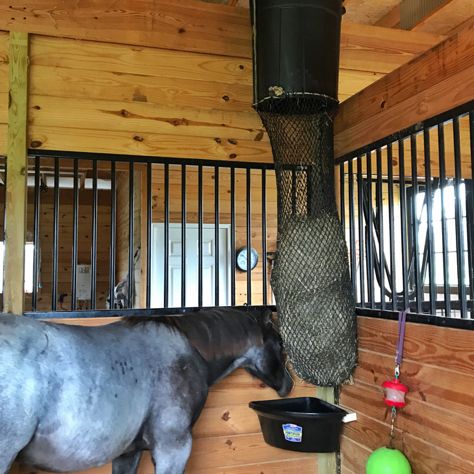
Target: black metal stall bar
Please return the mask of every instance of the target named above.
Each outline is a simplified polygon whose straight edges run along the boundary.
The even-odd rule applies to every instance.
[[[366,307],[365,290],[365,259],[364,244],[365,240],[364,231],[365,228],[364,223],[364,194],[363,190],[364,184],[362,170],[362,159],[361,155],[357,155],[357,180],[358,202],[358,230],[359,244],[358,248],[359,252],[359,287],[360,299],[359,303],[361,307]]]
[[[73,178],[74,182],[73,185],[73,235],[72,258],[71,292],[71,309],[72,311],[76,310],[77,304],[77,276],[78,254],[78,225],[79,203],[79,176],[78,172],[79,164],[78,160],[74,160],[73,167]]]
[[[380,148],[376,148],[377,173],[376,194],[376,206],[377,210],[376,219],[376,228],[379,246],[378,259],[379,269],[378,267],[379,278],[378,278],[380,290],[381,306],[382,310],[385,310],[385,268],[384,245],[384,217],[383,194],[383,185],[382,160],[382,152]]]
[[[41,192],[40,183],[40,157],[36,156],[34,161],[35,165],[35,178],[34,201],[34,236],[33,273],[32,303],[32,310],[36,312],[38,300],[39,275],[40,263],[40,253],[39,249],[40,241],[40,190]]]
[[[203,306],[203,169],[200,164],[198,167],[198,306],[201,307]]]
[[[365,214],[366,218],[366,234],[367,238],[366,243],[366,253],[367,261],[366,259],[367,277],[368,299],[369,306],[373,307],[375,302],[374,293],[374,257],[373,250],[374,246],[373,237],[373,222],[372,199],[372,152],[366,152],[366,174],[367,172],[365,191],[365,205],[366,210]]]
[[[349,244],[350,256],[350,266],[351,272],[352,284],[354,295],[356,295],[357,288],[356,285],[357,272],[356,268],[356,256],[355,233],[355,219],[354,196],[354,185],[353,164],[353,160],[348,160],[348,194],[349,203],[348,201],[349,211],[349,222],[350,240]]]
[[[164,265],[163,272],[164,277],[163,292],[163,306],[168,309],[169,305],[169,227],[170,221],[169,198],[169,164],[165,162],[164,167],[164,256],[163,261]]]
[[[458,295],[460,303],[461,318],[467,318],[467,313],[465,275],[464,244],[464,227],[462,224],[463,218],[462,214],[461,191],[460,192],[462,177],[460,140],[459,117],[453,117],[454,160],[455,170],[454,184],[455,196],[455,219],[457,268],[458,278]]]
[[[261,173],[261,191],[262,195],[261,199],[262,205],[262,215],[261,219],[262,235],[262,304],[267,305],[268,296],[267,293],[267,235],[266,217],[267,213],[266,208],[266,170],[262,168]]]
[[[442,246],[443,272],[443,286],[445,309],[444,307],[445,316],[451,317],[451,302],[450,287],[449,270],[448,247],[448,240],[446,216],[446,201],[445,196],[447,184],[446,174],[445,159],[444,123],[440,123],[438,126],[438,147],[440,188],[441,196],[441,224]]]
[[[147,217],[146,228],[146,240],[147,244],[146,255],[146,285],[147,289],[151,288],[151,268],[152,246],[152,237],[151,233],[153,216],[152,213],[152,164],[147,162],[146,169],[146,193],[147,191],[146,200],[147,206],[146,213]],[[146,293],[146,308],[151,308],[151,291],[149,290]]]
[[[51,303],[51,307],[52,311],[55,311],[57,307],[58,297],[58,273],[59,243],[59,217],[60,195],[59,185],[60,181],[60,170],[59,157],[54,157],[54,194],[53,217],[53,241],[52,264],[52,280]]]
[[[391,306],[392,310],[398,310],[398,300],[396,276],[395,242],[395,221],[394,198],[394,189],[393,166],[393,152],[392,145],[390,142],[387,146],[387,163],[388,185],[389,220],[390,261],[390,272],[389,276],[390,280]]]
[[[110,162],[111,168],[111,182],[110,205],[111,210],[110,213],[110,246],[109,269],[109,305],[110,309],[115,308],[115,297],[114,290],[115,286],[116,258],[116,165],[115,161]]]
[[[186,306],[186,165],[182,164],[181,167],[181,306],[184,307]]]
[[[398,142],[399,164],[399,188],[400,210],[400,219],[401,223],[400,228],[402,262],[403,305],[403,309],[408,309],[410,304],[409,283],[408,245],[407,238],[407,198],[406,191],[405,168],[404,140],[399,138]]]
[[[96,297],[97,275],[97,231],[98,207],[97,166],[97,161],[94,160],[92,166],[92,181],[93,179],[92,188],[93,193],[92,206],[92,227],[91,231],[92,235],[91,264],[91,301],[90,306],[92,310],[96,308]]]
[[[235,306],[236,302],[236,247],[236,225],[235,202],[235,168],[231,168],[230,173],[230,200],[231,236],[230,234],[231,242],[231,270],[230,274],[231,282],[231,306]]]
[[[469,116],[470,151],[471,157],[471,173],[468,206],[470,211],[466,212],[469,232],[468,248],[469,246],[469,280],[471,304],[470,309],[470,315],[471,319],[474,319],[474,111],[470,111]]]
[[[247,286],[247,305],[251,305],[252,297],[252,289],[251,266],[251,202],[251,169],[247,167],[246,174],[246,240],[247,262],[246,276]]]
[[[429,290],[430,314],[436,314],[436,303],[437,295],[436,291],[435,270],[434,242],[433,219],[433,212],[432,208],[433,202],[432,182],[431,173],[431,164],[430,159],[431,155],[430,144],[430,128],[425,128],[423,132],[424,146],[425,185],[426,206],[427,212],[427,237],[428,257],[429,279]]]
[[[127,293],[128,308],[133,308],[135,296],[133,289],[135,280],[134,261],[135,252],[134,251],[134,235],[135,193],[134,184],[135,180],[134,175],[134,164],[131,160],[129,164],[129,185],[128,189],[129,193],[128,201],[129,227],[128,235],[129,239],[128,254],[128,295]]]
[[[214,263],[215,267],[214,288],[214,302],[215,306],[219,306],[220,278],[219,268],[220,254],[220,245],[219,247],[220,234],[219,197],[219,167],[215,165],[214,170],[214,213],[215,211],[214,220],[214,238],[215,242]]]

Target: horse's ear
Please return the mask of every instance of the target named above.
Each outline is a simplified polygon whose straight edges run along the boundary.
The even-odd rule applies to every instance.
[[[267,309],[265,310],[264,311],[262,317],[263,326],[267,328],[273,326],[273,314],[271,310]]]

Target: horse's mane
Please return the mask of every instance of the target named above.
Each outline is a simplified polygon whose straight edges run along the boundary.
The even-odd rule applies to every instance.
[[[129,317],[124,319],[126,326],[136,326],[146,324],[161,324],[177,330],[184,334],[203,358],[209,361],[218,357],[233,356],[241,352],[244,347],[258,342],[262,336],[262,325],[263,315],[261,310],[249,309],[218,308],[214,309],[207,309],[175,316],[139,317]]]

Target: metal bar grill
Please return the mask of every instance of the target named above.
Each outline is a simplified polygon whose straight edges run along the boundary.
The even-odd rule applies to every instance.
[[[472,320],[473,314],[474,284],[474,101],[461,107],[431,119],[355,151],[337,160],[340,182],[341,214],[348,229],[348,244],[352,256],[359,254],[356,269],[351,261],[351,273],[358,306],[384,314],[389,310],[396,311],[405,308],[420,315],[429,315]],[[373,288],[374,273],[380,287],[380,302]],[[357,165],[356,183],[352,181],[353,159]],[[375,178],[371,158],[375,154],[377,162],[377,172]],[[375,207],[371,195],[373,182],[375,186]],[[452,130],[452,137],[445,138],[448,125]],[[343,210],[348,208],[348,222]],[[347,180],[349,191],[343,189]],[[383,199],[388,195],[388,203]]]

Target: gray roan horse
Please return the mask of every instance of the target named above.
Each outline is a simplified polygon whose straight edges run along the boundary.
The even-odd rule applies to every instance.
[[[189,456],[192,442],[191,429],[202,409],[210,386],[240,366],[285,397],[292,389],[292,380],[285,368],[280,339],[272,324],[269,312],[231,309],[214,310],[210,309],[175,317],[129,318],[102,327],[87,327],[53,324],[11,315],[0,315],[0,474],[7,472],[14,459],[41,469],[58,472],[82,470],[113,461],[113,474],[135,473],[143,450],[151,451],[156,473],[165,474],[183,473]]]

